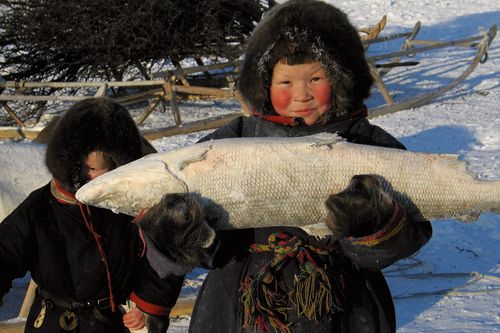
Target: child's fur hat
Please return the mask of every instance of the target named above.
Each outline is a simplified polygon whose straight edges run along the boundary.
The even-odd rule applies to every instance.
[[[329,114],[329,118],[342,117],[360,108],[365,100],[369,95],[370,88],[373,82],[365,57],[364,50],[358,32],[349,21],[346,14],[331,5],[319,1],[309,0],[290,0],[283,4],[273,7],[263,18],[250,38],[246,46],[245,58],[241,71],[239,86],[241,93],[256,111],[263,114],[274,114],[270,100],[269,91],[274,65],[281,59],[286,58],[289,65],[296,64],[307,61],[319,61],[324,67],[332,83],[332,96],[334,114]]]
[[[143,156],[142,139],[135,123],[126,109],[108,98],[91,98],[75,103],[58,122],[49,141],[46,154],[46,164],[48,169],[67,191],[74,192],[84,183],[85,179],[81,179],[80,172],[84,159],[91,151],[98,150],[108,154],[116,166],[125,164]]]

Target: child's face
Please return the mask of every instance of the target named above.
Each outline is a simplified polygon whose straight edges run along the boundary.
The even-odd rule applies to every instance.
[[[87,157],[84,162],[82,173],[87,179],[91,180],[109,171],[110,169],[108,163],[104,157],[103,153],[99,151],[92,151]]]
[[[275,111],[280,115],[285,117],[302,118],[307,125],[312,125],[316,123],[321,116],[328,112],[331,106],[331,89],[329,80],[325,71],[319,62],[294,65],[289,65],[279,62],[274,66],[270,91],[272,105]]]

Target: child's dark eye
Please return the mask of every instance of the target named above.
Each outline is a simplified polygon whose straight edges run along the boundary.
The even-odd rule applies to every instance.
[[[324,82],[325,81],[325,77],[321,76],[316,76],[311,78],[311,83],[314,84],[319,84]]]

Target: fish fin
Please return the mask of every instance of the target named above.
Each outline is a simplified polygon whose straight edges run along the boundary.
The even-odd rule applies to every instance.
[[[480,217],[481,213],[479,212],[470,212],[470,213],[454,216],[454,219],[458,220],[462,222],[476,222]]]
[[[332,232],[324,222],[320,222],[320,223],[306,225],[304,226],[300,226],[300,228],[310,235],[319,238],[319,239],[332,235]]]
[[[438,154],[439,157],[445,159],[449,165],[451,165],[454,169],[467,173],[468,163],[465,161],[459,159],[460,155],[456,154]]]
[[[208,151],[212,148],[210,144],[205,143],[197,144],[165,154],[160,153],[151,155],[151,158],[161,160],[167,164],[169,169],[173,172],[176,173],[182,170],[191,164],[196,162],[203,161],[206,157]]]

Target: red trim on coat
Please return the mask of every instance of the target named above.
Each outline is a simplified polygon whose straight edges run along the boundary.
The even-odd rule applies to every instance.
[[[349,114],[348,114],[347,118],[360,117],[366,118],[368,115],[368,110],[366,106],[367,105],[362,105],[360,108],[354,111]]]
[[[93,226],[93,221],[91,215],[90,208],[87,204],[85,206],[88,217],[88,219],[85,213],[84,206],[82,203],[78,203],[80,210],[86,226],[89,231],[92,235],[97,245],[98,250],[101,255],[101,257],[105,266],[107,277],[107,281],[109,292],[110,303],[112,312],[116,312],[116,304],[112,287],[110,267],[109,266],[108,260],[101,241],[101,237],[95,230]]]
[[[136,215],[132,221],[132,223],[137,224],[138,220],[142,218],[145,213],[147,209],[148,208],[145,208],[143,209]]]
[[[74,194],[64,189],[57,179],[53,178],[51,182],[51,193],[58,202],[65,205],[78,205],[79,208],[86,227],[94,239],[106,269],[107,283],[108,284],[110,303],[112,312],[116,312],[116,304],[113,292],[111,280],[111,275],[106,254],[101,241],[101,237],[95,230],[93,226],[93,222],[89,206],[81,203],[76,199]]]
[[[138,228],[139,236],[142,242],[143,247],[141,252],[139,255],[140,257],[144,257],[146,253],[147,249],[147,243],[145,239],[144,234],[141,228],[139,226]],[[147,209],[143,209],[136,215],[132,221],[132,223],[137,225],[137,222],[142,218],[145,213]]]
[[[152,315],[163,316],[167,316],[171,313],[171,308],[167,307],[160,306],[146,301],[141,298],[136,294],[133,291],[130,296],[130,300],[132,300],[140,310],[147,313]]]
[[[258,113],[254,112],[254,115],[268,121],[285,125],[294,126],[298,125],[299,123],[296,119],[296,118],[280,116],[278,115],[265,115]]]
[[[64,189],[57,179],[53,178],[51,182],[51,192],[55,198],[59,203],[67,205],[76,204],[78,203],[78,201],[75,197],[75,194],[71,193]]]
[[[296,118],[288,117],[277,115],[265,115],[254,110],[253,111],[253,115],[254,115],[268,121],[285,125],[293,126],[300,125]],[[348,114],[344,117],[339,118],[334,121],[339,121],[348,119],[356,117],[362,117],[366,118],[368,115],[368,108],[364,104],[360,108]]]

